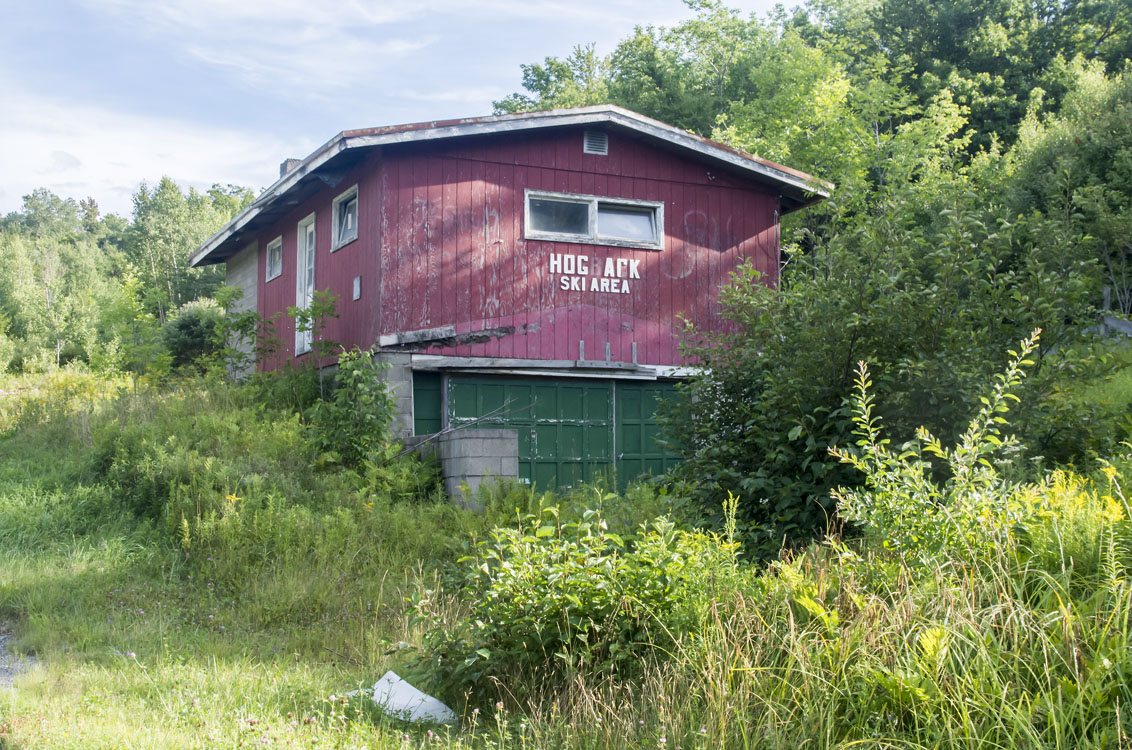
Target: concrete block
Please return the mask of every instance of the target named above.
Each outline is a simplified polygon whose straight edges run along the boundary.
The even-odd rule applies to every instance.
[[[469,430],[455,431],[441,435],[436,442],[436,451],[439,459],[447,493],[454,501],[465,503],[464,496],[459,489],[465,484],[473,494],[483,482],[499,477],[517,478],[518,448],[517,432],[513,430]]]

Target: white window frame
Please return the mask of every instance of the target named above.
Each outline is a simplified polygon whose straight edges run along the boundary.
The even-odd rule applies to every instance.
[[[296,242],[296,289],[295,306],[302,309],[308,308],[312,302],[315,285],[314,273],[316,256],[317,236],[315,221],[316,217],[314,212],[298,222]],[[295,334],[295,356],[311,351],[312,332],[300,330],[296,325]],[[309,237],[314,237],[311,241],[307,241]],[[310,282],[308,286],[308,271]]]
[[[266,247],[265,260],[266,273],[264,281],[269,282],[278,277],[282,274],[283,263],[282,234],[268,243]],[[273,274],[272,261],[273,251],[277,251],[276,256],[277,263]]]
[[[358,195],[358,186],[355,184],[335,198],[332,204],[332,234],[331,253],[358,239],[360,218],[360,201],[357,201]],[[340,207],[352,199],[356,200],[355,219],[352,235],[344,238],[340,237]]]
[[[524,206],[524,239],[591,244],[657,250],[663,250],[665,241],[663,202],[627,199],[579,194],[543,191],[526,189],[525,193]],[[582,234],[559,232],[551,232],[532,229],[530,206],[532,198],[548,199],[589,205],[589,220],[588,233]],[[605,236],[600,235],[597,230],[599,206],[603,204],[619,208],[651,209],[656,237],[656,242],[645,242]]]

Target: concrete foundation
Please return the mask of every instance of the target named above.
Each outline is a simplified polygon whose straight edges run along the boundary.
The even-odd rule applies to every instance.
[[[499,429],[487,430],[467,429],[443,433],[437,436],[415,436],[406,441],[406,445],[420,446],[420,450],[436,454],[439,460],[446,494],[455,501],[463,503],[466,498],[474,504],[475,493],[483,482],[499,478],[517,479],[518,475],[518,442],[516,429]]]

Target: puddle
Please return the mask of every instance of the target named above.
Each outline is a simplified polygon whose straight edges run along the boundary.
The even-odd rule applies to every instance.
[[[37,661],[33,656],[18,657],[10,649],[8,644],[12,637],[12,633],[0,624],[0,688],[11,687],[18,675],[28,670]]]

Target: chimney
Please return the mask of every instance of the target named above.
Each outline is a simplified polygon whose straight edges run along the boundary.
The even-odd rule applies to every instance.
[[[287,158],[280,164],[279,173],[280,178],[282,178],[301,164],[303,160],[295,158]]]

